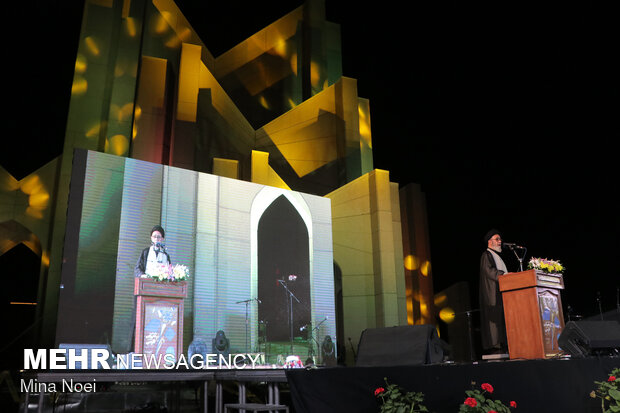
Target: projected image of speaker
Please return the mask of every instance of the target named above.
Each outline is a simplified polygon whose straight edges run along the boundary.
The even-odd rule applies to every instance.
[[[402,365],[416,365],[437,363],[443,361],[443,349],[435,327],[431,325],[417,325],[413,326],[401,326],[366,329],[362,333],[358,347],[356,366],[379,366]]]
[[[620,348],[620,324],[616,321],[569,321],[565,326],[558,340],[558,344],[562,350],[574,357],[582,358],[593,355],[606,355],[619,354]]]

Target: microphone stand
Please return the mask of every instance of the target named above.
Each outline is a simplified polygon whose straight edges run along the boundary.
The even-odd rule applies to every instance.
[[[254,299],[250,299],[239,301],[237,301],[236,304],[244,303],[245,305],[245,331],[246,351],[250,352],[248,339],[249,319],[249,303],[253,301],[257,301],[258,304],[261,301],[256,298],[252,298]]]
[[[525,256],[527,253],[527,248],[523,247],[516,247],[512,245],[509,246],[509,247],[513,252],[517,258],[519,262],[520,270],[522,273],[523,269],[523,260]],[[521,256],[521,257],[517,254],[516,249],[523,249],[524,251],[523,256]]]
[[[597,296],[596,300],[598,305],[600,317],[602,322],[604,320],[602,308],[602,306],[600,292],[597,292]]]
[[[313,341],[316,343],[317,347],[317,355],[320,355],[320,344],[318,340],[318,331],[322,323],[323,324],[328,318],[329,317],[325,317],[325,318],[309,331],[310,337],[310,348],[308,354],[309,357],[314,356],[314,350],[313,348],[314,346],[312,342]],[[316,336],[312,333],[316,330],[317,332]]]
[[[479,311],[481,311],[477,309],[473,309],[475,310],[467,310],[463,312],[459,313],[453,313],[454,316],[458,315],[465,314],[467,318],[468,332],[469,345],[470,355],[470,361],[474,361],[475,359],[473,339],[473,331],[472,318],[472,314]]]
[[[288,305],[290,336],[290,349],[292,355],[293,349],[293,339],[294,335],[293,330],[293,298],[300,304],[300,300],[287,288],[285,280],[278,280],[279,284],[284,288],[288,295]]]

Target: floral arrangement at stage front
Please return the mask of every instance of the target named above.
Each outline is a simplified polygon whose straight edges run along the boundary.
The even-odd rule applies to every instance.
[[[494,391],[493,385],[484,382],[480,387],[480,389],[476,388],[465,392],[467,397],[459,409],[459,413],[509,413],[511,412],[510,408],[516,408],[518,404],[514,401],[510,401],[508,406],[504,405],[501,400],[494,400],[489,397]],[[472,386],[476,385],[473,381]]]
[[[544,258],[536,258],[532,257],[528,264],[528,269],[532,269],[537,270],[548,273],[552,273],[561,274],[565,271],[565,267],[558,261]]]
[[[607,381],[595,381],[595,384],[598,386],[596,390],[592,391],[589,395],[593,398],[601,398],[601,409],[603,413],[616,412],[620,412],[620,368],[614,368],[609,375]]]
[[[374,396],[381,399],[380,413],[399,413],[428,412],[428,410],[422,403],[424,399],[423,393],[417,392],[404,392],[398,385],[388,383],[387,378],[384,378],[387,387],[377,387],[374,392]]]
[[[177,264],[175,265],[169,264],[171,265],[161,265],[157,267],[153,273],[146,274],[142,277],[153,279],[157,281],[164,282],[173,282],[186,281],[189,277],[189,272],[188,268],[184,265]]]

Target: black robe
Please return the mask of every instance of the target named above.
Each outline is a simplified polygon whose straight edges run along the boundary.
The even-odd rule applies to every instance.
[[[499,287],[498,277],[505,273],[498,269],[491,252],[487,249],[483,253],[481,257],[480,264],[479,298],[480,302],[480,323],[482,346],[484,350],[505,350],[507,343],[504,318],[503,303]]]
[[[149,253],[150,247],[146,247],[142,252],[138,260],[134,269],[134,275],[135,277],[139,277],[143,274],[145,274],[147,258]],[[170,256],[166,251],[162,252],[165,254],[168,260],[168,263],[171,264],[171,261]]]
[[[134,350],[136,315],[137,298],[134,294],[134,301],[131,318],[129,324],[130,334],[128,352],[133,352]],[[136,278],[141,277],[142,274],[145,274],[147,258],[149,253],[150,247],[146,247],[142,252],[135,266],[134,271],[134,275]],[[172,263],[170,257],[168,253],[164,251],[164,253],[167,257],[169,265]]]

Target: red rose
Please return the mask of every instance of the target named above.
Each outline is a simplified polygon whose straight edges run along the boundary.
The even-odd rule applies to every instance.
[[[374,394],[375,396],[379,395],[384,392],[385,392],[385,389],[382,387],[380,387],[375,389]]]
[[[493,386],[488,383],[483,383],[481,386],[481,388],[489,393],[493,393]]]
[[[464,404],[471,407],[475,407],[477,406],[477,402],[476,399],[469,397],[464,401]]]
[[[489,412],[487,413],[498,413],[494,410],[489,410]]]
[[[517,403],[514,401],[510,401],[510,407],[515,408],[517,407]]]
[[[610,376],[608,380],[608,382],[612,382],[616,380],[616,377],[614,376]]]

